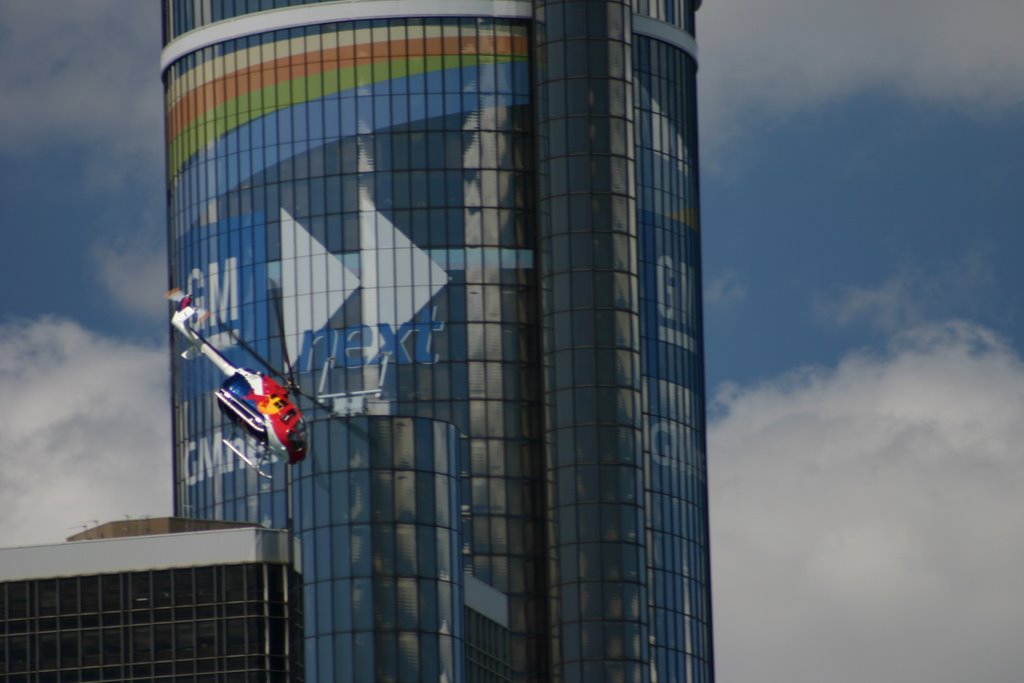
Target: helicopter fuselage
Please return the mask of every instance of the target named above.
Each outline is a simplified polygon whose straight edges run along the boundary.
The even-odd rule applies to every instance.
[[[300,461],[306,456],[305,425],[300,412],[290,400],[286,390],[272,378],[249,369],[238,369],[236,373],[227,378],[215,393],[220,409],[231,419],[260,443],[279,455],[287,454],[290,465]]]

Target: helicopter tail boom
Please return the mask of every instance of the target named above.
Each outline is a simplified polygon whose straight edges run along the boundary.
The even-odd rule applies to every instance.
[[[238,370],[211,344],[197,331],[192,326],[191,322],[195,317],[201,322],[209,316],[208,312],[200,315],[198,310],[192,304],[190,298],[184,297],[181,301],[178,309],[171,318],[172,326],[176,329],[189,341],[191,345],[180,355],[187,360],[191,360],[199,355],[203,355],[213,362],[221,372],[227,375],[234,375]]]

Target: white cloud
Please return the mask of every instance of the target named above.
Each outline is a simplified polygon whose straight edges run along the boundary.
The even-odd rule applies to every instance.
[[[1024,105],[1024,41],[1019,40],[1019,27],[1024,24],[1024,4],[1017,0],[857,0],[777,0],[769,3],[752,0],[706,0],[697,15],[700,50],[700,94],[702,141],[714,145],[734,135],[739,129],[865,92],[881,91],[958,108],[969,115]]]
[[[169,383],[166,349],[125,343],[88,331],[73,321],[48,318],[0,324],[0,395],[5,397],[3,435],[0,441],[0,507],[4,512],[4,523],[0,529],[0,546],[58,542],[78,531],[89,520],[109,521],[129,516],[170,514],[171,501]]]
[[[127,312],[153,321],[167,318],[167,303],[163,296],[167,289],[167,254],[163,245],[154,246],[138,241],[133,242],[127,239],[115,244],[103,243],[94,247],[93,260],[96,265],[96,275],[111,297],[111,301]]]
[[[876,328],[886,331],[891,331],[922,322],[924,318],[921,301],[916,291],[915,280],[910,274],[905,273],[891,277],[880,285],[873,287],[847,287],[835,295],[824,295],[816,297],[815,308],[819,314],[842,326],[861,320]]]
[[[722,683],[753,680],[790,683],[902,681],[1009,683],[1018,680],[1024,661],[1017,635],[1024,631],[1024,544],[1019,541],[1024,522],[1024,419],[1024,362],[989,330],[966,322],[951,322],[897,335],[885,355],[850,354],[834,369],[807,369],[762,385],[724,388],[717,399],[723,415],[710,426],[709,451],[717,668]]]
[[[704,287],[703,292],[706,304],[723,306],[744,300],[747,292],[740,275],[735,270],[726,270],[715,275]]]
[[[950,263],[936,265],[930,268],[909,265],[876,286],[848,286],[838,290],[818,294],[814,299],[814,306],[818,316],[843,327],[855,323],[865,323],[881,332],[892,333],[934,319],[936,312],[943,311],[949,314],[989,314],[988,306],[978,303],[986,300],[985,292],[996,290],[988,257],[975,250]]]
[[[94,182],[107,183],[126,171],[125,164],[136,161],[144,167],[162,163],[162,101],[159,69],[160,35],[159,3],[94,0],[87,2],[39,2],[35,0],[6,0],[0,4],[0,89],[4,94],[4,105],[0,109],[0,151],[38,155],[40,149],[57,149],[68,146],[101,148],[103,156],[92,159],[89,175]]]

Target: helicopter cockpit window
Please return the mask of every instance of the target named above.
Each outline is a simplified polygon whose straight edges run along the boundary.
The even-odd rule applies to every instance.
[[[222,387],[234,395],[243,398],[252,392],[252,390],[247,380],[241,374],[234,374],[223,382]]]
[[[295,409],[291,409],[287,411],[282,415],[282,420],[285,424],[289,424],[295,417],[297,413]]]
[[[295,427],[289,430],[287,436],[290,443],[295,446],[304,447],[306,442],[305,435],[305,427],[304,423],[301,419],[296,422]]]

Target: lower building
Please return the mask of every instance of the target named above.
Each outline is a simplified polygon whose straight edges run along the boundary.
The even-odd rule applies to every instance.
[[[464,576],[465,592],[464,624],[465,628],[465,668],[466,680],[470,683],[504,683],[513,681],[509,642],[509,613],[507,596],[468,574]]]
[[[251,527],[91,540],[51,545],[0,549],[0,680],[10,683],[60,683],[86,681],[172,681],[184,683],[303,682],[301,578],[289,532]]]

